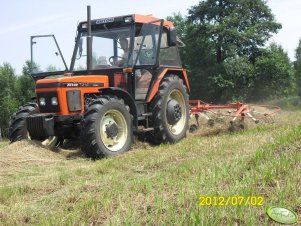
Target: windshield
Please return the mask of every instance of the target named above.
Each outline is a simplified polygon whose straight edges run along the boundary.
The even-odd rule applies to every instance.
[[[131,27],[118,28],[110,29],[104,25],[104,29],[95,31],[92,31],[92,65],[93,69],[98,69],[114,67],[122,67],[128,65],[128,61],[130,52],[129,50],[131,41],[132,31]],[[79,33],[78,47],[74,67],[74,71],[81,70],[87,70],[87,46],[86,42],[87,32]]]
[[[133,27],[109,28],[104,24],[102,29],[92,31],[92,69],[100,69],[122,67],[132,67],[135,65],[153,65],[156,63],[157,59],[159,43],[159,37],[161,28],[160,26],[160,21],[156,21],[149,23],[135,26],[135,33],[132,32]],[[76,55],[74,58],[74,64],[73,71],[87,70],[87,32],[80,32],[79,34]],[[134,39],[132,38],[134,33],[135,35]]]

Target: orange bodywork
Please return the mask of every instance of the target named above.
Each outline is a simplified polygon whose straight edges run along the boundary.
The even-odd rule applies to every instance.
[[[190,92],[190,89],[186,69],[179,69],[169,68],[165,68],[159,75],[157,80],[156,80],[154,85],[149,96],[147,100],[148,104],[152,100],[157,93],[158,92],[161,80],[165,77],[164,76],[168,74],[168,73],[175,74],[179,75],[181,79],[183,79],[184,84],[187,88],[187,91]]]
[[[75,112],[69,112],[68,108],[67,97],[67,91],[72,90],[81,90],[81,100],[84,104],[84,98],[85,94],[92,93],[99,93],[99,88],[105,88],[109,87],[109,80],[108,76],[104,75],[90,75],[88,76],[79,76],[65,77],[46,79],[38,80],[36,84],[37,85],[36,92],[37,94],[43,92],[57,92],[58,96],[58,100],[60,107],[60,112],[56,113],[59,115],[67,115],[74,114],[83,113],[84,109],[82,106],[81,111]],[[50,88],[38,88],[44,85],[49,85],[57,83],[62,84],[70,84],[67,86],[56,87]],[[88,83],[92,84],[103,83],[102,86],[76,86],[72,86],[72,84],[88,84]]]
[[[147,23],[152,22],[158,20],[160,19],[152,16],[148,16],[136,14],[134,14],[134,19],[136,23]],[[174,27],[173,23],[170,21],[164,20],[163,25],[163,26],[168,27]]]

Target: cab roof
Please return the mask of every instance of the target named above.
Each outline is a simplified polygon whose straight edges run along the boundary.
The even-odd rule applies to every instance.
[[[115,17],[111,17],[96,19],[91,20],[91,24],[92,28],[99,25],[105,24],[109,26],[111,25],[114,26],[132,24],[136,23],[143,24],[144,24],[152,22],[156,23],[157,20],[159,26],[159,20],[161,19],[151,16],[151,15],[131,14],[129,15],[119,16]],[[175,27],[171,21],[164,20],[163,22],[163,26],[169,28]],[[84,28],[84,26],[87,22],[88,21],[83,21],[79,23],[79,28]]]
[[[133,16],[135,22],[138,23],[148,23],[154,21],[159,20],[161,19],[148,15],[133,14],[132,16]],[[174,27],[173,23],[170,21],[164,20],[163,26],[168,27]]]

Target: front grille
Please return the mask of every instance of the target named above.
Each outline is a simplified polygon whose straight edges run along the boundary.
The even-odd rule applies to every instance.
[[[41,93],[37,93],[38,102],[39,106],[39,109],[41,113],[51,113],[60,112],[60,108],[59,106],[60,104],[58,99],[58,105],[51,105],[51,99],[52,97],[56,97],[58,98],[57,92],[39,92]],[[44,97],[46,101],[46,105],[45,106],[41,106],[39,103],[39,98],[42,98],[40,97]]]
[[[79,90],[68,90],[67,92],[67,96],[68,110],[71,112],[80,111],[81,109],[81,91]]]
[[[35,115],[28,116],[26,119],[27,129],[31,138],[36,139],[43,139],[47,137],[55,135],[54,134],[54,122],[53,115],[51,114],[33,114]]]

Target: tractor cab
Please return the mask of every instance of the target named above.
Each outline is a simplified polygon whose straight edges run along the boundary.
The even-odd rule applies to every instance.
[[[53,35],[31,37],[32,63],[32,74],[35,80],[51,76],[62,76],[67,72],[73,76],[92,75],[108,75],[110,83],[109,86],[121,88],[127,91],[133,96],[135,100],[146,100],[151,81],[157,73],[158,69],[167,67],[174,68],[182,68],[178,47],[182,43],[177,39],[175,29],[171,22],[148,16],[134,14],[132,15],[99,19],[90,21],[91,34],[89,35],[89,29],[88,20],[78,24],[76,40],[70,67],[68,68],[55,38]],[[43,56],[39,56],[40,53],[50,49],[52,47],[54,53],[51,58]],[[52,46],[47,43],[50,41],[54,42]],[[126,71],[134,75],[129,77]],[[89,37],[91,37],[91,43],[89,43]]]

